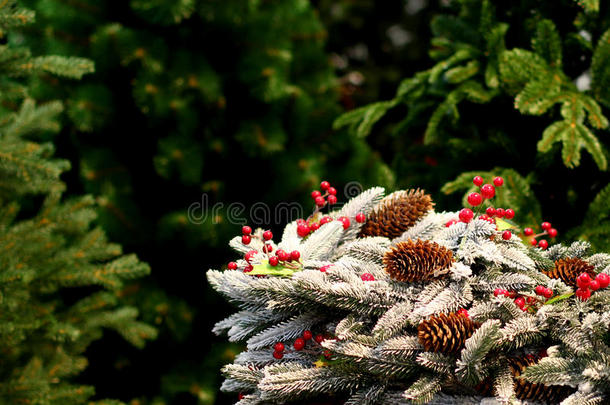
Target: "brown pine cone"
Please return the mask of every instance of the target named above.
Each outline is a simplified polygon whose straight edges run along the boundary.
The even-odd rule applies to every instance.
[[[536,363],[535,359],[524,356],[509,359],[509,366],[514,377],[515,383],[515,392],[518,399],[544,402],[548,404],[558,404],[564,399],[572,393],[574,389],[570,387],[554,385],[534,384],[518,377],[524,372],[527,367]]]
[[[383,236],[392,239],[401,235],[434,207],[431,197],[422,190],[415,190],[411,189],[392,193],[381,200],[368,217],[366,223],[361,227],[360,236]]]
[[[560,279],[566,284],[575,287],[577,286],[577,277],[582,273],[588,273],[593,279],[597,275],[594,271],[594,267],[583,260],[578,258],[568,258],[555,261],[555,266],[553,269],[542,272],[551,278]]]
[[[416,242],[409,240],[405,242],[400,242],[394,247],[385,253],[383,260],[384,268],[391,278],[395,280],[409,282],[425,281],[444,277],[448,272],[454,261],[452,251],[434,242],[418,240]]]
[[[429,319],[421,322],[418,327],[418,338],[420,343],[426,351],[441,352],[446,354],[459,352],[464,346],[466,341],[480,325],[466,316],[453,313],[447,315],[442,313],[437,316],[433,316]]]

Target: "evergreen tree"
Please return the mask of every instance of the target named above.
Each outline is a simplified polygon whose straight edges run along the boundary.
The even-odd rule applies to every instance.
[[[364,137],[373,132],[371,141],[385,149],[402,187],[414,183],[435,190],[449,179],[458,178],[442,190],[446,193],[470,188],[471,171],[483,169],[507,176],[514,178],[513,207],[519,211],[531,213],[533,223],[540,221],[542,211],[565,231],[583,222],[588,204],[609,183],[607,156],[608,101],[606,96],[608,41],[608,8],[596,1],[580,2],[565,0],[554,2],[502,2],[482,0],[452,2],[432,19],[429,55],[434,60],[431,67],[403,80],[392,99],[371,104],[346,113],[335,122],[335,128],[348,127],[355,136]],[[607,232],[607,221],[592,222],[587,219],[588,226],[572,232],[572,236],[588,237]],[[607,240],[591,237],[596,249],[608,250]],[[523,181],[531,184],[531,192],[519,198]],[[592,210],[608,212],[608,205],[600,206],[601,198]],[[543,211],[533,195],[541,201]],[[457,178],[464,170],[469,173]],[[575,214],[565,216],[566,210]]]
[[[93,71],[93,62],[83,58],[55,56],[33,56],[16,29],[34,21],[34,12],[21,7],[16,1],[4,1],[0,6],[0,33],[3,43],[0,48],[2,70],[0,84],[0,243],[0,350],[2,354],[2,366],[0,372],[0,402],[9,404],[82,404],[94,394],[94,387],[76,383],[73,378],[89,365],[84,352],[92,342],[101,338],[104,330],[114,330],[135,346],[142,347],[146,340],[156,337],[156,329],[138,320],[138,309],[124,304],[121,295],[125,282],[149,273],[149,267],[132,255],[123,255],[120,246],[109,242],[101,228],[94,224],[96,208],[93,197],[61,198],[66,188],[59,176],[70,168],[69,161],[53,158],[54,146],[50,136],[60,130],[59,114],[64,110],[61,102],[51,101],[39,104],[32,98],[26,78],[36,76],[55,81],[58,76],[76,79]],[[108,405],[116,401],[97,401]]]

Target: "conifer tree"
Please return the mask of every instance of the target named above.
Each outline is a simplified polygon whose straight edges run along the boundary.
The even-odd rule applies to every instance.
[[[95,202],[91,196],[68,198],[61,197],[66,188],[59,176],[71,167],[68,161],[52,157],[55,149],[50,136],[60,130],[60,114],[64,109],[62,103],[57,101],[38,103],[31,97],[27,79],[34,76],[78,78],[93,71],[93,64],[90,60],[73,57],[32,55],[15,29],[33,22],[35,13],[10,0],[0,3],[0,35],[4,43],[0,47],[1,71],[0,96],[0,350],[2,357],[0,371],[0,402],[8,404],[70,404],[85,403],[94,393],[94,387],[76,383],[71,380],[89,365],[84,352],[92,342],[99,339],[105,330],[114,330],[135,346],[142,347],[147,339],[154,338],[157,330],[138,320],[138,310],[121,302],[121,289],[127,281],[148,274],[150,268],[132,255],[123,255],[120,246],[109,242],[101,228],[93,223],[96,217]],[[118,403],[114,401],[96,401],[105,404]]]

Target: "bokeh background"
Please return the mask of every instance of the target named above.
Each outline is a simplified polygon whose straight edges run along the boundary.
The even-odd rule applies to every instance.
[[[393,99],[402,80],[433,66],[446,44],[432,39],[452,36],[442,31],[443,23],[431,24],[438,15],[461,16],[460,6],[478,1],[375,0],[23,0],[24,5],[36,11],[36,23],[23,29],[20,38],[37,54],[75,55],[95,61],[95,72],[76,82],[45,75],[32,79],[33,97],[39,100],[61,99],[66,106],[61,133],[55,139],[58,156],[71,160],[72,168],[63,178],[70,194],[93,194],[99,206],[99,222],[112,240],[151,265],[152,275],[131,284],[122,294],[125,301],[140,308],[141,319],[159,328],[159,337],[139,351],[111,331],[87,349],[90,366],[75,380],[96,386],[96,398],[115,398],[135,404],[206,404],[235,402],[236,398],[219,393],[220,370],[241,348],[211,334],[213,324],[231,312],[229,306],[207,286],[204,275],[207,268],[222,268],[233,257],[226,244],[242,227],[227,218],[227,205],[236,201],[248,207],[259,201],[272,206],[292,200],[310,207],[309,193],[325,178],[340,190],[354,180],[365,186],[379,185],[392,189],[421,186],[433,195],[440,209],[460,209],[461,195],[440,192],[442,186],[467,171],[491,171],[497,167],[514,169],[526,196],[518,201],[518,210],[532,212],[532,220],[550,219],[560,231],[574,229],[577,236],[589,203],[610,180],[586,153],[577,169],[565,168],[558,150],[541,156],[535,145],[550,119],[520,115],[510,94],[501,94],[485,105],[467,102],[460,106],[460,116],[435,143],[423,142],[431,111],[447,97],[448,87],[428,88],[427,98],[386,111],[367,136],[359,136],[347,126],[332,127],[341,114],[378,101]],[[592,49],[572,35],[589,29],[593,44],[608,27],[605,6],[588,18],[577,1],[522,2],[495,2],[497,18],[508,23],[507,47],[529,47],[536,20],[551,18],[564,38],[564,64],[567,75],[575,80],[590,65]],[[209,204],[226,204],[201,224],[188,221],[188,207],[206,197]],[[276,220],[269,228],[280,233],[283,223]]]

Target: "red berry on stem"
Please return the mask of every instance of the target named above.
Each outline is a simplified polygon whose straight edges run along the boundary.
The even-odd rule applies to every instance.
[[[512,234],[510,230],[507,230],[502,233],[502,238],[505,240],[510,240],[512,236]]]
[[[600,273],[596,276],[596,280],[599,282],[600,288],[604,288],[608,287],[609,284],[610,286],[610,276],[604,273]]]
[[[320,196],[315,198],[315,204],[319,207],[321,207],[325,205],[326,204],[326,200],[322,197]]]
[[[494,197],[495,195],[495,187],[490,184],[486,184],[481,187],[481,193],[482,197],[486,199],[490,199]]]
[[[229,262],[227,266],[229,270],[236,270],[237,268],[238,267],[236,262]]]
[[[484,215],[480,215],[479,218],[479,219],[484,220],[488,220],[489,218],[489,216],[485,214]]]
[[[361,275],[361,279],[364,281],[374,281],[375,279],[373,275],[369,273],[364,273]]]
[[[242,229],[242,234],[245,235],[250,235],[252,231],[251,227],[249,226],[243,226]]]
[[[297,233],[300,237],[304,237],[308,235],[310,232],[310,228],[308,225],[304,224],[301,224],[297,226]]]
[[[514,210],[509,208],[505,210],[505,217],[506,219],[510,219],[514,218],[515,214],[515,212]]]
[[[556,237],[558,232],[557,229],[553,228],[550,228],[547,232],[549,236],[549,237],[554,238]]]
[[[535,292],[538,296],[539,295],[543,296],[546,289],[547,288],[541,285],[538,285],[537,287],[536,285]]]
[[[273,247],[271,245],[267,244],[263,246],[262,251],[265,253],[269,253],[273,251]]]
[[[316,198],[321,196],[321,192],[317,190],[313,191],[312,191],[311,195],[312,199],[316,199]]]
[[[277,342],[274,346],[274,350],[278,352],[281,352],[285,350],[285,345],[283,343],[279,342]]]
[[[527,236],[529,236],[533,234],[534,232],[532,228],[525,228],[524,230],[524,234]]]
[[[258,252],[255,250],[250,250],[250,251],[246,253],[245,257],[244,257],[246,261],[248,261]]]
[[[473,219],[474,215],[473,211],[471,209],[467,208],[463,208],[459,213],[459,217],[461,221],[467,223],[471,221]]]
[[[503,218],[505,215],[505,210],[502,208],[497,208],[495,214],[498,218]]]
[[[483,183],[483,178],[480,176],[475,176],[473,179],[473,181],[474,185],[479,186],[481,186]]]
[[[365,214],[363,213],[357,213],[355,217],[356,222],[361,223],[365,222],[366,218]]]
[[[332,205],[336,204],[337,202],[337,197],[334,195],[329,195],[327,198],[329,204]]]
[[[279,263],[279,258],[277,256],[273,256],[269,258],[269,264],[274,267],[278,265]]]
[[[243,271],[245,273],[253,271],[253,266],[249,264],[249,265],[246,266]]]
[[[285,261],[289,260],[290,256],[283,250],[282,249],[278,249],[276,252],[276,254],[280,261]]]
[[[500,288],[496,288],[494,291],[494,296],[504,295],[505,290]]]
[[[263,232],[263,236],[264,240],[271,240],[273,237],[273,235],[271,231],[267,230],[268,231]]]
[[[595,279],[590,281],[589,287],[592,291],[596,291],[600,288],[600,284],[598,280]]]
[[[539,243],[538,242],[535,238],[531,238],[530,240],[530,244],[533,246],[535,246]]]
[[[305,330],[303,333],[303,338],[306,340],[310,340],[312,337],[313,336],[311,331],[309,330]]]
[[[591,291],[587,288],[578,288],[575,292],[575,296],[581,300],[582,301],[586,301],[590,298],[591,294]]]
[[[457,313],[459,315],[465,316],[467,319],[469,316],[468,311],[466,309],[462,308],[458,310]]]
[[[329,187],[327,191],[329,195],[335,195],[337,194],[337,190],[333,187]]]
[[[305,346],[305,340],[302,338],[296,338],[293,344],[294,349],[298,351],[302,350]]]
[[[299,260],[300,256],[300,252],[296,250],[295,250],[291,252],[290,256],[293,261],[295,261]]]
[[[543,222],[541,225],[541,228],[544,230],[549,230],[551,227],[551,223],[547,222]]]
[[[526,303],[524,298],[522,297],[517,297],[519,298],[515,298],[514,302],[519,308],[523,309]]]
[[[321,272],[325,272],[333,265],[324,265],[326,266],[322,266],[320,269]]]
[[[477,206],[481,204],[483,200],[480,194],[475,192],[471,193],[470,193],[467,198],[468,203],[472,206]]]
[[[283,356],[283,352],[275,351],[273,353],[273,357],[277,359],[282,359],[284,355]]]
[[[548,248],[548,241],[544,240],[540,240],[538,243],[538,246],[542,249],[544,250]]]
[[[455,223],[459,222],[454,219],[453,219],[449,221],[445,224],[445,227],[450,227],[452,225],[457,224]]]
[[[587,288],[589,285],[591,281],[591,279],[588,273],[581,273],[577,278],[577,286],[581,288]]]
[[[499,177],[495,177],[493,181],[494,185],[498,187],[502,186],[504,182],[504,179],[502,177],[498,176]]]
[[[330,185],[331,184],[327,181],[322,181],[320,185],[320,188],[325,191],[329,189]]]
[[[548,288],[545,288],[543,293],[542,295],[546,298],[548,299],[552,297],[553,296],[553,292],[552,289]]]
[[[321,218],[319,222],[321,226],[322,225],[332,221],[332,218],[328,216],[323,216],[325,217]]]
[[[314,337],[314,340],[318,343],[320,343],[325,340],[323,336],[324,335],[318,334]]]
[[[496,213],[496,209],[493,207],[488,207],[486,210],[486,214],[491,217],[493,217]]]
[[[248,245],[251,241],[251,237],[248,235],[243,235],[242,238],[242,243],[246,245]]]
[[[340,217],[337,219],[343,223],[343,227],[344,229],[348,229],[350,225],[350,221],[347,217],[344,216]]]

